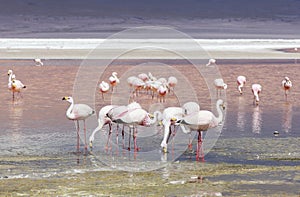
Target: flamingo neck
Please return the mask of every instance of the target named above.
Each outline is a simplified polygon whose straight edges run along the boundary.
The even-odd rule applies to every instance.
[[[75,117],[74,113],[72,113],[73,108],[74,106],[74,102],[71,102],[71,103],[66,113],[66,116],[70,119],[75,119]]]
[[[218,116],[217,119],[216,117],[218,124],[222,122],[223,118],[223,110],[222,112],[221,107],[218,101],[216,106],[217,110]]]

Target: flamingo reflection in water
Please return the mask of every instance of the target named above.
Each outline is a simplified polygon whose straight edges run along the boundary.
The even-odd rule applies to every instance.
[[[254,106],[252,117],[252,132],[258,134],[261,132],[262,120],[262,112],[259,107],[258,104],[255,108]]]

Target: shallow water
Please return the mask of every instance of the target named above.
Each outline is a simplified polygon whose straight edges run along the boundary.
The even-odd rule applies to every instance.
[[[240,195],[249,191],[262,195],[275,194],[279,191],[293,195],[299,194],[299,170],[293,170],[293,166],[300,167],[300,154],[299,111],[300,104],[296,99],[297,86],[290,96],[288,103],[277,97],[268,101],[266,94],[273,98],[277,93],[269,94],[268,90],[262,93],[262,103],[258,106],[253,106],[248,86],[248,92],[241,96],[231,90],[235,89],[235,80],[226,78],[230,87],[227,92],[227,113],[223,129],[217,142],[210,151],[205,150],[205,163],[195,161],[195,152],[186,151],[188,136],[179,144],[178,138],[174,138],[175,148],[170,148],[167,155],[162,154],[159,147],[163,133],[159,129],[147,128],[147,134],[141,132],[138,142],[141,150],[137,152],[127,150],[129,133],[125,133],[125,148],[122,148],[122,138],[120,132],[117,144],[115,132],[112,136],[112,149],[104,149],[107,137],[106,127],[97,135],[93,151],[84,152],[83,145],[83,135],[81,135],[81,153],[76,153],[76,134],[74,124],[65,117],[65,112],[69,105],[60,98],[72,94],[73,83],[80,61],[66,60],[48,60],[48,65],[43,67],[35,67],[31,61],[21,60],[17,61],[4,61],[1,67],[1,79],[0,86],[2,90],[6,90],[7,70],[13,69],[18,78],[27,85],[27,89],[12,102],[10,91],[1,91],[0,98],[1,102],[0,111],[5,112],[0,114],[1,129],[0,142],[0,181],[5,184],[17,184],[19,179],[40,180],[42,185],[47,177],[54,181],[60,180],[57,185],[47,187],[58,191],[58,185],[65,183],[70,179],[81,179],[85,177],[85,182],[89,183],[87,179],[95,180],[93,173],[97,174],[100,182],[107,176],[111,177],[109,187],[103,193],[108,194],[110,190],[112,195],[122,194],[123,187],[116,188],[111,186],[116,182],[120,172],[115,169],[122,169],[126,171],[138,171],[138,173],[124,172],[134,184],[125,183],[130,188],[142,181],[148,182],[144,187],[148,189],[155,183],[154,179],[167,185],[165,191],[158,190],[152,194],[164,193],[171,195],[189,195],[208,192],[213,195],[220,191],[223,195]],[[198,190],[189,184],[190,176],[199,172],[204,173],[207,181],[203,183],[204,190]],[[68,192],[67,188],[59,190],[61,194],[68,193],[81,195],[75,191],[89,191],[82,186],[74,184],[75,190]],[[103,77],[107,77],[111,70],[130,66],[128,62],[124,65],[115,65],[107,69]],[[230,65],[220,66],[221,73],[226,76],[225,67],[232,66],[232,71],[236,72],[238,66]],[[252,175],[244,172],[245,168],[260,171]],[[210,174],[201,171],[211,167],[216,171]],[[96,112],[102,106],[103,101],[96,101]],[[29,194],[30,189],[25,188],[17,192]],[[88,125],[88,136],[95,127]],[[288,185],[287,189],[282,190],[279,184]],[[279,131],[279,136],[274,136],[274,130]],[[173,186],[178,186],[174,193],[171,192]],[[44,194],[54,194],[49,191],[43,190]],[[13,192],[8,188],[3,194]],[[202,107],[208,102],[204,98]],[[280,66],[273,67],[280,72]],[[265,191],[263,185],[271,189]],[[274,171],[278,166],[281,171]],[[133,192],[128,195],[139,195]],[[148,136],[156,136],[150,140]],[[177,61],[170,63],[181,64]],[[105,99],[106,104],[111,101]],[[251,71],[248,76],[251,80]],[[229,170],[222,171],[223,167]],[[94,183],[90,186],[95,189]],[[195,151],[196,142],[193,143]],[[170,102],[178,102],[171,99]],[[96,116],[90,120],[96,120]],[[277,181],[272,182],[275,177]]]

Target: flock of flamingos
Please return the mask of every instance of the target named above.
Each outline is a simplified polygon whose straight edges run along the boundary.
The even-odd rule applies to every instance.
[[[134,150],[138,152],[137,139],[137,126],[143,126],[147,127],[157,124],[162,125],[164,129],[164,135],[161,144],[162,151],[166,153],[169,139],[172,134],[175,135],[175,127],[180,126],[182,131],[187,134],[197,130],[198,134],[197,152],[196,159],[203,158],[202,147],[202,131],[206,131],[211,128],[216,127],[223,121],[223,111],[225,107],[222,99],[216,101],[217,117],[210,111],[204,110],[200,110],[198,103],[192,102],[188,102],[180,107],[169,107],[164,109],[162,113],[156,110],[152,115],[143,109],[139,103],[133,102],[125,106],[112,105],[108,105],[101,108],[98,115],[98,126],[94,130],[89,138],[89,145],[92,150],[95,134],[102,129],[104,125],[109,125],[109,133],[107,143],[108,145],[112,131],[112,125],[117,123],[117,130],[119,125],[123,125],[122,134],[124,140],[124,126],[129,126],[129,141],[128,150],[130,150],[130,139],[132,134],[134,145]],[[137,96],[141,90],[149,91],[152,98],[156,95],[161,102],[165,102],[165,97],[168,92],[173,91],[177,83],[177,79],[171,76],[167,81],[165,78],[157,79],[150,73],[141,73],[141,75],[129,77],[127,81],[132,90],[131,92],[133,97]],[[75,104],[73,97],[63,97],[62,100],[68,101],[70,105],[66,112],[67,119],[77,121],[77,153],[80,149],[80,134],[79,121],[82,120],[84,125],[84,134],[85,152],[88,148],[86,134],[86,129],[85,120],[96,112],[92,108],[85,104]],[[15,93],[21,94],[22,89],[27,87],[19,80],[18,80],[12,70],[8,70],[8,88],[12,93],[12,99],[15,100]],[[99,85],[99,89],[103,99],[106,92],[115,88],[120,82],[116,72],[113,72],[109,79],[109,83],[102,81]],[[259,84],[252,84],[253,104],[258,106],[259,102],[259,95],[263,87]],[[223,90],[227,90],[227,84],[224,83],[223,79],[215,79],[214,84],[218,94]],[[246,82],[246,76],[237,76],[237,88],[240,94],[243,95],[243,88]],[[287,100],[287,94],[292,86],[291,80],[286,76],[282,82],[282,86],[285,91],[285,96]],[[36,65],[42,66],[43,62],[39,59],[35,59]],[[190,139],[188,147],[192,149],[192,143]],[[208,64],[215,63],[215,61],[210,60]]]

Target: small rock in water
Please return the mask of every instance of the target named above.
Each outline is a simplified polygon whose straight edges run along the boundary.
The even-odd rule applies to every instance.
[[[274,135],[277,136],[279,135],[279,132],[278,131],[274,131]]]

